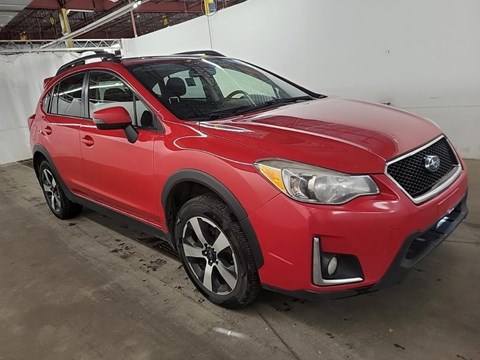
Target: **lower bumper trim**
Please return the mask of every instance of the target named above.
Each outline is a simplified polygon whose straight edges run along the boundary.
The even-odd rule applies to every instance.
[[[262,284],[262,287],[267,290],[271,291],[285,295],[296,298],[309,300],[313,301],[326,300],[335,300],[339,299],[352,297],[366,294],[372,291],[370,286],[366,287],[349,290],[339,291],[329,291],[317,292],[305,290],[297,290],[293,291],[285,290],[274,287],[268,285]]]

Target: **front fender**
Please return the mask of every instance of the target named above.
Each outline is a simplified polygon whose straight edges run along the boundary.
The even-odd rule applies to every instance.
[[[253,254],[257,268],[260,268],[264,262],[262,252],[255,232],[248,218],[248,215],[238,199],[233,194],[221,181],[210,175],[199,170],[191,169],[184,169],[177,172],[170,176],[166,182],[163,189],[161,198],[163,209],[167,210],[167,202],[169,195],[175,186],[183,182],[195,182],[209,189],[228,205],[239,222],[245,234]]]

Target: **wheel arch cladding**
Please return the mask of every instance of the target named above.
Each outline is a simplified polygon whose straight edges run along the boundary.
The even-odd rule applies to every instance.
[[[196,184],[214,194],[227,204],[239,222],[241,227],[245,234],[248,242],[252,250],[257,268],[259,268],[263,265],[264,261],[260,246],[254,230],[249,220],[246,212],[238,200],[226,186],[222,184],[219,180],[208,174],[198,170],[190,169],[185,169],[177,172],[169,177],[165,184],[162,194],[161,202],[166,216],[167,223],[171,232],[174,230],[174,223],[176,215],[179,209],[175,209],[173,200],[176,190],[178,190],[182,184],[189,183]]]
[[[45,150],[40,147],[39,145],[35,145],[33,155],[33,164],[34,170],[38,179],[40,174],[39,173],[39,168],[42,161],[45,160],[49,161],[45,154],[44,155]]]

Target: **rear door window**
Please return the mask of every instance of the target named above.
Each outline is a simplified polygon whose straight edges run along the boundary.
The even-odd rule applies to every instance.
[[[82,90],[85,73],[80,73],[68,77],[62,80],[55,86],[51,102],[50,113],[59,115],[77,117],[84,117],[84,104],[82,98]]]

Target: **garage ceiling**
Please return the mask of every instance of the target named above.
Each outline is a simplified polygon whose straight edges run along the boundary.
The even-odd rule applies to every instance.
[[[21,11],[30,3],[30,0],[1,0],[0,7],[0,28],[2,28],[6,25]]]
[[[0,0],[0,40],[19,40],[22,33],[29,40],[57,39],[62,36],[61,28],[58,11],[60,0]],[[203,0],[150,0],[134,10],[134,20],[138,35],[144,34],[194,18],[203,14]],[[127,4],[130,0],[66,0],[65,6],[69,11],[68,16],[72,31],[77,30]],[[131,14],[129,13],[82,36],[79,38],[90,39],[130,38],[134,36]],[[217,0],[219,10],[246,0]]]

